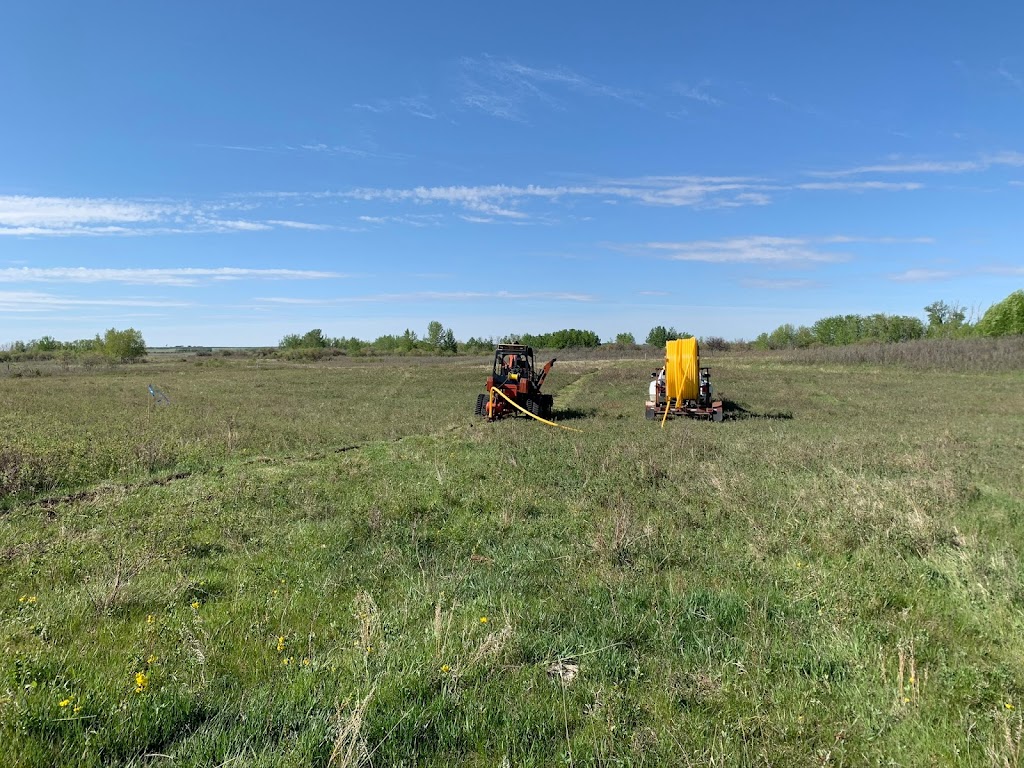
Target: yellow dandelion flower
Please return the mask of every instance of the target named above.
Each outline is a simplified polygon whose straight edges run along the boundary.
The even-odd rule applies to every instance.
[[[276,648],[279,653],[285,649],[285,636],[279,636],[278,639]]]
[[[279,592],[277,589],[273,589],[271,593],[272,596],[277,596]]]
[[[37,597],[34,595],[32,595],[27,598],[27,603],[30,604],[35,604],[37,601]]]
[[[903,698],[903,703],[908,703],[911,701],[910,698],[906,697]]]
[[[488,618],[489,617],[484,616],[480,617],[479,621],[482,625],[488,623]]]
[[[148,625],[151,625],[155,623],[155,616],[152,614],[148,614],[147,617],[146,621]]]
[[[288,665],[294,662],[294,657],[284,657],[282,660],[282,665]]]
[[[81,711],[82,707],[81,705],[75,705],[73,709],[73,714],[77,714]]]
[[[138,693],[144,692],[147,688],[149,683],[149,679],[145,672],[140,671],[135,674],[135,692]]]
[[[199,609],[201,604],[199,600],[194,600],[191,604],[191,606],[193,610],[197,610]]]
[[[450,670],[450,666],[446,664],[445,664],[441,666],[440,671],[443,673],[448,673]]]
[[[27,600],[27,595],[23,595],[19,597],[19,602],[20,604],[24,604]]]
[[[62,708],[66,708],[68,706],[72,703],[72,697],[61,700],[57,705]]]
[[[158,661],[158,657],[155,655],[150,655],[147,659],[147,664],[151,665],[156,663]]]
[[[909,679],[909,684],[913,685],[915,681],[915,679],[912,675]]]
[[[301,662],[303,666],[308,667],[311,665],[311,660],[308,658],[304,658]]]
[[[1015,709],[1015,707],[1011,702],[1007,702],[1003,705],[1006,709],[1011,711]]]
[[[372,652],[373,648],[371,645],[367,645],[369,646],[366,646],[366,652],[368,653]]]

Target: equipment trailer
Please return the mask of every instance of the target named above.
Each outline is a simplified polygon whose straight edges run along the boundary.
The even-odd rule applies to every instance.
[[[647,401],[644,406],[646,419],[665,421],[668,417],[684,416],[721,422],[724,417],[722,401],[713,400],[709,368],[699,366],[699,352],[696,338],[669,340],[666,344],[665,367],[659,372],[653,372]]]

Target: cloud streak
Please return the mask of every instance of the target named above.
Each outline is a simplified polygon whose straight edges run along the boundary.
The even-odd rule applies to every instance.
[[[89,307],[107,307],[186,308],[193,305],[185,302],[135,297],[91,299],[70,298],[49,293],[0,291],[0,312],[19,313],[45,312],[55,310]]]
[[[717,264],[737,263],[754,264],[800,264],[835,263],[848,261],[853,257],[848,252],[834,250],[835,246],[857,243],[885,244],[930,243],[930,238],[899,238],[835,235],[823,237],[801,237],[755,236],[722,239],[675,242],[653,242],[607,245],[612,249],[632,255],[670,261],[701,262]],[[766,281],[761,287],[803,287],[802,281]]]
[[[23,267],[0,269],[0,283],[56,283],[77,284],[116,283],[137,285],[194,286],[204,281],[219,280],[310,280],[341,279],[349,276],[338,272],[284,269],[257,269],[226,267],[212,268],[108,268],[62,267],[38,268]]]
[[[176,202],[75,197],[16,196],[0,196],[0,235],[25,237],[42,236],[129,236],[247,232],[264,232],[277,228],[315,230],[328,230],[331,226],[284,219],[258,220],[223,217],[225,211],[235,212],[254,207],[241,202],[195,204],[184,201]]]
[[[984,171],[996,167],[1024,167],[1024,153],[1013,151],[1006,151],[998,153],[985,155],[973,160],[924,160],[857,166],[852,168],[828,171],[811,171],[808,175],[827,178],[836,178],[867,174],[953,174]]]
[[[952,279],[958,275],[957,272],[945,270],[917,269],[910,269],[900,273],[889,274],[887,279],[897,282],[903,282],[910,283],[936,281]]]
[[[518,292],[502,291],[492,292],[470,291],[455,291],[453,292],[423,292],[380,294],[332,298],[262,297],[254,300],[271,304],[325,306],[356,303],[402,303],[418,301],[488,301],[494,300],[511,301],[553,301],[592,302],[597,298],[588,294],[568,292]]]
[[[478,57],[466,57],[461,60],[461,92],[457,103],[497,118],[521,122],[526,122],[526,112],[532,105],[543,105],[549,109],[564,110],[564,93],[571,92],[611,99],[637,106],[643,105],[645,95],[638,92],[614,87],[596,81],[566,68],[539,68],[526,65],[512,59],[504,59],[485,55]]]

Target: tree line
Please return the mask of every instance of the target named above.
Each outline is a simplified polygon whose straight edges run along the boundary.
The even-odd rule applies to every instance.
[[[977,322],[970,322],[964,307],[937,300],[924,308],[927,323],[916,317],[879,313],[868,315],[846,314],[822,318],[809,326],[784,324],[771,331],[760,334],[753,342],[729,341],[717,336],[702,337],[699,342],[704,350],[719,351],[734,348],[784,349],[817,346],[839,346],[864,342],[890,343],[929,338],[960,338],[972,336],[1024,335],[1024,290],[1017,290],[989,308]],[[625,349],[638,346],[633,333],[618,333],[612,341],[605,342],[593,331],[570,328],[539,334],[512,334],[496,339],[492,337],[471,337],[459,343],[452,330],[436,320],[429,323],[423,336],[408,328],[401,334],[384,334],[371,341],[350,337],[328,337],[319,329],[285,335],[276,348],[266,348],[261,354],[302,358],[341,354],[478,354],[491,351],[498,343],[520,343],[543,349],[587,348],[609,344]],[[146,357],[147,349],[141,332],[133,328],[122,329],[110,328],[101,336],[64,342],[47,335],[27,342],[15,341],[0,351],[0,362],[24,359],[58,359],[68,362],[76,360],[89,364],[103,362],[135,362]],[[671,339],[693,337],[690,333],[658,324],[649,330],[644,343],[658,349]]]
[[[927,323],[916,317],[878,313],[870,315],[836,315],[820,319],[810,326],[781,325],[772,331],[760,334],[753,342],[753,346],[760,349],[804,348],[817,345],[836,346],[866,342],[891,343],[930,338],[964,338],[974,336],[995,336],[1024,334],[1024,291],[1018,290],[988,309],[979,321],[973,323],[968,320],[966,310],[959,305],[936,301],[924,307]]]
[[[6,350],[0,350],[0,362],[22,359],[59,359],[64,361],[79,360],[89,363],[110,362],[125,363],[136,362],[146,357],[147,349],[141,332],[133,328],[123,329],[110,328],[102,336],[97,333],[95,337],[64,342],[47,335],[27,342],[17,341],[10,344]]]

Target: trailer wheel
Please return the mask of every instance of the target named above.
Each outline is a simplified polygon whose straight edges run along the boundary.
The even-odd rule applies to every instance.
[[[722,410],[715,410],[712,415],[712,420],[715,422],[723,422],[724,418],[724,414]]]
[[[485,415],[485,409],[487,401],[487,394],[479,394],[475,406],[474,415],[481,416]]]

